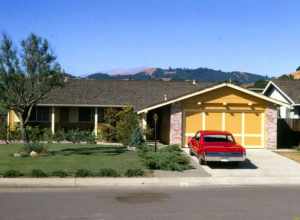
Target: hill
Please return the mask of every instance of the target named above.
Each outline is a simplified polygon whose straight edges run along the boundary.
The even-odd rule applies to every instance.
[[[258,80],[263,80],[267,77],[260,75],[251,73],[235,71],[231,72],[225,72],[220,70],[216,70],[208,68],[198,68],[194,69],[184,68],[171,68],[167,69],[159,68],[145,68],[145,69],[133,74],[122,74],[110,75],[106,73],[95,73],[87,76],[87,78],[94,79],[108,79],[141,80],[155,79],[168,80],[194,80],[211,82],[220,81],[230,81],[228,80],[235,81],[241,83],[250,83],[255,82]]]

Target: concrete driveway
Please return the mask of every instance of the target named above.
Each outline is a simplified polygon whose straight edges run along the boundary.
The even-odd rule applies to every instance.
[[[247,149],[247,161],[243,162],[238,166],[234,166],[229,164],[223,163],[219,163],[202,166],[203,169],[213,177],[280,177],[300,177],[300,164],[269,150],[263,149]],[[193,161],[198,162],[198,160],[195,156],[191,156]]]

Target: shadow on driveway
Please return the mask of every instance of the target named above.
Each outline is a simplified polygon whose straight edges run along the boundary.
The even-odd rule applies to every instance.
[[[219,162],[209,162],[207,165],[212,169],[250,169],[250,170],[254,169],[258,169],[259,168],[248,159],[246,159],[246,160],[237,164],[236,163],[232,163],[228,162],[229,163]]]

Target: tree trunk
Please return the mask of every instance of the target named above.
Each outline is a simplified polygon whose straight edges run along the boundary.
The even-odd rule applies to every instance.
[[[21,114],[18,114],[19,119],[20,121],[20,125],[21,139],[25,145],[26,144],[29,142],[26,130],[26,126],[25,126],[23,118]]]

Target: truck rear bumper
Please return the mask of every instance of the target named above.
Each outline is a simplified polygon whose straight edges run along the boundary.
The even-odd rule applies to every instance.
[[[216,156],[206,156],[205,159],[205,161],[213,161],[218,162],[216,161],[223,162],[239,162],[244,161],[246,160],[246,156],[238,157],[232,157]]]

